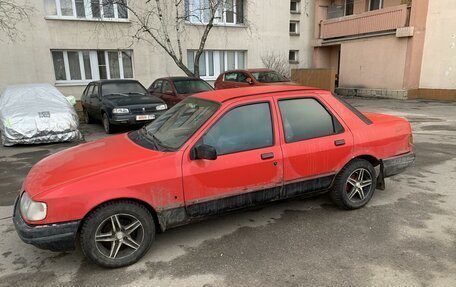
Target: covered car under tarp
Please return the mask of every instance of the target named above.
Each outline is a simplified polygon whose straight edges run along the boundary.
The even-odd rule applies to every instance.
[[[79,119],[76,112],[73,107],[63,94],[50,84],[28,84],[26,85],[19,85],[9,86],[5,89],[0,97],[0,123],[1,141],[4,146],[10,146],[16,144],[32,144],[60,142],[79,140],[83,137],[78,129],[79,125]]]

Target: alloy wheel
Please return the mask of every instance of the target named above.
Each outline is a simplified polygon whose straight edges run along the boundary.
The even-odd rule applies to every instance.
[[[345,186],[345,190],[347,195],[348,200],[355,202],[363,201],[368,195],[372,189],[372,176],[368,169],[362,168],[358,168],[350,174],[348,178]]]
[[[128,214],[114,214],[103,221],[98,227],[95,234],[95,244],[99,252],[110,259],[120,259],[131,255],[139,249],[144,240],[144,228],[142,224],[135,216]]]

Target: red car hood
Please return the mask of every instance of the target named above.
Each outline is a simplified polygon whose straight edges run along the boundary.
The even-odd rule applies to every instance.
[[[126,134],[110,137],[77,146],[54,154],[38,162],[30,171],[24,183],[24,189],[33,197],[45,191],[74,181],[110,170],[126,166],[165,155],[164,153],[159,152],[143,148],[131,141]]]

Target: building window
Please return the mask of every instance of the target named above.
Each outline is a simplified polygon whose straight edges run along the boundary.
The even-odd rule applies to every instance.
[[[62,19],[79,19],[98,20],[102,20],[125,21],[128,17],[127,0],[45,0],[45,10],[48,17]]]
[[[199,69],[200,77],[208,80],[215,79],[221,73],[228,70],[241,69],[245,69],[246,57],[246,51],[234,51],[230,50],[226,51],[210,50],[205,50],[202,54],[199,60]],[[195,54],[196,56],[196,50],[187,50],[187,66],[193,73]]]
[[[382,9],[383,7],[383,0],[370,0],[369,3],[369,11]]]
[[[299,21],[290,21],[289,28],[290,35],[299,35]]]
[[[59,83],[75,83],[79,82],[83,83],[91,80],[108,79],[116,79],[133,78],[132,51],[130,50],[119,51],[115,50],[84,50],[80,51],[76,50],[51,50],[56,80]]]
[[[244,0],[219,0],[220,2],[219,6],[214,16],[214,24],[219,25],[239,25],[244,23]],[[186,18],[189,22],[197,24],[207,24],[210,20],[211,16],[210,5],[213,2],[209,0],[185,0],[185,12]]]
[[[291,0],[290,3],[290,12],[293,13],[300,13],[300,0]]]
[[[354,11],[354,0],[345,0],[344,11],[344,15],[346,16],[353,15]]]
[[[297,50],[290,50],[289,53],[289,62],[292,63],[299,63],[299,51]]]

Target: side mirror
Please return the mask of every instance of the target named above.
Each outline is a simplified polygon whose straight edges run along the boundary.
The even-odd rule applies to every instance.
[[[254,84],[253,79],[249,77],[249,78],[246,79],[246,81],[248,84],[253,85]]]
[[[168,90],[164,92],[164,94],[172,96],[174,96],[174,92],[172,90]]]
[[[198,146],[195,149],[195,159],[200,159],[213,160],[217,159],[217,153],[215,147],[208,145],[203,144]]]

